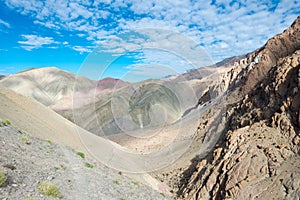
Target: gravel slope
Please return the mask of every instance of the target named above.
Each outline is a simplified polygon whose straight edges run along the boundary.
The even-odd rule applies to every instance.
[[[62,195],[62,199],[78,200],[85,199],[93,200],[106,199],[166,199],[163,195],[133,179],[125,176],[116,171],[106,167],[86,158],[82,158],[69,148],[55,144],[51,142],[33,138],[26,133],[9,126],[0,127],[0,168],[8,178],[5,187],[0,187],[0,199],[12,200],[19,199],[21,200],[31,196],[35,199],[54,199],[40,194],[38,190],[38,185],[44,181],[50,181],[57,185]],[[86,167],[86,163],[92,164],[93,168]]]

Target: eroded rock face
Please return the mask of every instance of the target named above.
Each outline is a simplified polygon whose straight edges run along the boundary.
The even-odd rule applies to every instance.
[[[222,83],[213,88],[220,91],[229,89],[225,97],[227,101],[226,117],[227,123],[222,135],[212,152],[203,159],[200,159],[181,171],[183,175],[179,185],[178,193],[181,199],[189,199],[300,199],[300,171],[299,167],[300,159],[299,155],[300,131],[300,96],[299,92],[300,84],[300,16],[291,27],[282,33],[269,40],[264,47],[250,54],[246,58],[235,63],[231,70],[224,74]]]
[[[277,64],[279,60],[286,57],[290,55],[300,48],[300,17],[298,17],[292,25],[286,30],[281,34],[279,34],[270,39],[263,47],[249,54],[245,57],[241,57],[240,59],[234,60],[236,62],[231,62],[225,67],[229,69],[221,74],[220,82],[214,84],[210,86],[209,94],[214,96],[212,98],[228,90],[230,91],[231,101],[235,101],[246,95],[261,81],[266,77],[271,68]],[[199,99],[206,99],[206,101],[201,101],[198,103],[202,104],[211,99],[204,96],[208,94],[203,94],[205,95]]]

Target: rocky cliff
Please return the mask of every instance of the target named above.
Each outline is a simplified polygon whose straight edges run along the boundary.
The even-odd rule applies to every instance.
[[[203,99],[209,99],[213,98],[226,91],[230,93],[231,101],[238,100],[242,97],[247,94],[261,81],[266,78],[270,69],[276,65],[280,59],[290,55],[300,48],[300,17],[298,17],[291,26],[282,33],[275,36],[267,41],[265,45],[255,51],[244,56],[235,57],[225,61],[221,62],[216,66],[223,67],[227,68],[221,72],[216,72],[220,74],[220,78],[213,83],[210,87],[209,91],[201,97],[200,96],[200,104],[207,101],[201,101]]]
[[[184,199],[288,199],[300,199],[300,168],[299,146],[300,136],[299,130],[300,124],[300,96],[299,92],[300,84],[300,17],[298,17],[291,27],[268,41],[263,47],[234,63],[230,69],[222,75],[222,80],[210,88],[210,92],[206,94],[206,99],[202,97],[198,103],[202,104],[209,101],[208,94],[219,94],[226,91],[218,107],[210,109],[211,114],[222,106],[225,110],[222,114],[225,124],[217,143],[209,154],[203,158],[196,156],[190,164],[179,170],[178,195]],[[201,120],[206,123],[200,123],[198,134],[203,133],[203,129],[209,129],[209,120]]]

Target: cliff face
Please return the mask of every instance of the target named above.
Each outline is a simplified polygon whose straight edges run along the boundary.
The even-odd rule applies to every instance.
[[[223,74],[222,81],[210,88],[211,92],[219,93],[227,91],[221,102],[226,110],[224,116],[226,122],[220,138],[211,152],[204,158],[195,158],[191,165],[182,170],[178,193],[184,199],[274,199],[300,199],[300,171],[299,167],[300,161],[299,153],[300,129],[300,92],[300,18],[299,16],[289,29],[269,40],[263,47],[244,58],[233,64],[232,68]],[[207,128],[202,123],[199,127]],[[211,108],[212,111],[217,108]]]
[[[296,50],[300,48],[300,15],[294,22],[291,26],[282,33],[275,36],[269,40],[267,42],[264,46],[257,50],[245,56],[237,57],[242,59],[234,59],[227,63],[225,61],[226,68],[229,68],[225,73],[221,73],[220,82],[215,84],[211,86],[209,94],[213,96],[213,97],[225,91],[229,90],[233,99],[239,100],[241,97],[247,94],[261,81],[266,77],[270,69],[276,65],[280,59],[292,54]]]
[[[244,85],[244,93],[248,93],[252,89],[254,88],[256,84],[264,79],[269,71],[273,67],[277,64],[280,59],[292,54],[294,52],[300,48],[300,16],[295,21],[291,26],[291,27],[286,30],[281,34],[277,35],[269,40],[261,49],[256,52],[252,53],[249,57],[251,62],[248,68],[249,73],[244,73],[244,76],[241,77],[241,79],[245,78]],[[252,66],[250,66],[253,62]]]

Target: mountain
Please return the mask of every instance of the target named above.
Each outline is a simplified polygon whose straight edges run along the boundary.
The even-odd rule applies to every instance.
[[[143,173],[135,175],[133,174],[127,174],[131,178],[127,178],[117,171],[105,167],[103,163],[107,164],[113,161],[116,168],[119,169],[131,167],[135,171],[135,167],[139,168],[139,164],[132,166],[128,162],[128,158],[118,155],[112,156],[111,152],[124,149],[117,144],[104,138],[98,137],[72,123],[44,105],[30,97],[26,97],[11,90],[6,88],[0,88],[0,132],[1,144],[6,147],[0,149],[6,153],[0,154],[0,170],[5,167],[4,173],[10,175],[7,183],[7,187],[1,189],[0,198],[8,196],[1,196],[6,194],[17,199],[23,195],[30,194],[25,188],[29,188],[32,193],[36,194],[38,181],[43,179],[47,182],[47,177],[53,177],[55,173],[52,167],[58,167],[65,171],[65,175],[58,174],[57,180],[53,180],[59,183],[67,195],[70,192],[73,196],[87,186],[89,181],[93,181],[91,188],[91,193],[98,193],[91,199],[97,199],[106,195],[95,190],[100,188],[98,187],[106,188],[108,183],[99,180],[102,176],[97,173],[105,172],[105,180],[114,182],[110,185],[119,185],[116,189],[118,191],[123,191],[127,192],[128,185],[120,185],[124,180],[124,184],[132,179],[134,185],[140,185],[141,189],[139,191],[140,195],[145,196],[150,195],[149,199],[165,199],[165,197],[155,191],[165,192],[159,188],[162,184],[147,174]],[[92,163],[97,166],[95,170],[87,172],[87,176],[81,174],[87,168],[79,166],[84,162],[76,160],[73,151],[83,152],[88,160]],[[113,193],[117,191],[107,191],[108,197],[120,195]],[[24,180],[24,176],[19,174],[22,172],[25,174],[34,176]],[[11,190],[17,183],[18,193]],[[8,168],[12,165],[17,168],[16,172]],[[24,181],[22,187],[19,184],[18,180]],[[80,194],[89,198],[90,194]],[[63,199],[73,199],[66,195]],[[71,182],[66,182],[66,178],[70,178]],[[109,180],[109,178],[116,177],[112,180]],[[32,147],[26,145],[37,145]],[[95,177],[87,179],[88,176]],[[14,141],[16,137],[19,141]],[[38,180],[33,179],[38,176]],[[31,185],[23,186],[27,183]],[[58,166],[54,166],[55,162]]]
[[[93,100],[94,96],[102,93],[106,93],[129,84],[118,79],[107,78],[99,81],[94,81],[54,67],[48,67],[46,68],[34,68],[23,71],[16,74],[10,75],[0,80],[0,86],[11,89],[14,91],[23,95],[32,97],[41,103],[52,108],[52,109],[57,111],[64,110],[69,110],[73,108],[72,100],[73,101],[74,94],[78,100],[76,105],[81,106]],[[74,88],[76,83],[76,91]]]
[[[123,81],[119,79],[109,78],[105,78],[98,81],[94,81],[92,85],[91,86],[86,88],[82,88],[82,84],[81,81],[74,83],[74,89],[73,89],[71,94],[67,96],[64,96],[63,98],[56,102],[56,104],[51,106],[52,109],[61,114],[65,112],[69,112],[73,110],[74,109],[82,107],[85,105],[89,104],[93,104],[97,96],[104,96],[108,93],[111,93],[121,88],[128,86],[130,83]]]
[[[0,75],[0,80],[4,78],[6,77],[4,75]]]
[[[38,103],[30,98],[19,95],[8,89],[0,89],[0,118],[11,119],[14,125],[39,138],[52,140],[56,143],[84,150],[82,143],[103,162],[114,162],[119,169],[148,167],[149,163],[143,161],[131,163],[127,160],[137,154],[118,154],[113,147],[144,155],[154,151],[161,156],[151,164],[168,163],[166,167],[150,174],[170,186],[177,199],[300,199],[300,156],[300,97],[299,93],[300,83],[300,17],[298,17],[290,28],[268,40],[264,46],[246,55],[229,58],[213,66],[192,70],[181,75],[155,80],[148,80],[137,83],[128,83],[109,78],[95,82],[54,68],[42,69],[32,69],[6,77],[0,81],[0,85],[34,98],[43,104]],[[168,155],[183,153],[178,159],[167,160]],[[164,152],[159,151],[170,144],[174,144]],[[47,105],[63,116],[61,116],[43,105]]]
[[[0,139],[1,143],[0,154],[0,168],[1,178],[0,199],[26,199],[30,197],[36,199],[51,199],[47,196],[55,195],[60,196],[64,199],[97,199],[101,198],[108,199],[139,199],[147,197],[147,199],[167,199],[147,185],[147,181],[126,176],[111,168],[109,168],[97,161],[95,155],[91,155],[83,144],[81,138],[87,139],[97,146],[99,152],[109,155],[111,151],[109,147],[112,143],[100,138],[95,138],[94,135],[78,127],[51,110],[30,97],[25,97],[10,90],[1,88],[0,91]],[[43,184],[55,184],[60,193],[52,192],[46,193],[40,189]]]
[[[83,77],[77,77],[73,74],[53,67],[48,68],[31,69],[24,71],[20,72],[16,74],[10,75],[6,77],[0,81],[0,86],[8,88],[13,90],[21,94],[26,96],[30,96],[34,98],[38,101],[47,106],[55,105],[58,101],[67,96],[72,95],[75,82],[77,78],[81,83],[80,89],[86,89],[92,87],[95,82]]]
[[[97,90],[103,91],[105,90],[110,91],[116,89],[118,89],[125,86],[129,85],[129,83],[127,82],[121,81],[120,79],[110,78],[106,78],[99,80],[97,84]]]
[[[148,80],[138,83],[133,83],[127,86],[119,88],[113,91],[103,94],[95,96],[94,102],[92,102],[83,106],[78,106],[74,109],[60,112],[59,113],[66,117],[85,129],[97,135],[110,134],[116,134],[126,130],[129,131],[133,131],[142,128],[158,126],[161,123],[171,124],[180,118],[183,113],[182,112],[196,103],[196,99],[191,98],[185,102],[179,102],[177,96],[172,92],[177,91],[178,96],[183,96],[185,92],[193,92],[191,91],[183,90],[187,87],[185,83],[172,83],[161,80]],[[77,99],[74,100],[74,106],[77,103]],[[160,120],[165,114],[166,114],[164,119]],[[163,108],[165,113],[161,113]]]
[[[272,38],[261,48],[251,53],[247,54],[245,58],[236,61],[221,74],[221,81],[212,83],[206,93],[199,99],[198,106],[205,106],[209,109],[201,116],[199,126],[193,143],[183,156],[187,162],[179,161],[171,167],[162,171],[158,178],[163,179],[176,190],[178,196],[183,199],[293,199],[300,199],[300,172],[299,168],[300,160],[299,154],[300,134],[300,104],[300,96],[298,91],[300,86],[300,17],[298,17],[290,28]]]

